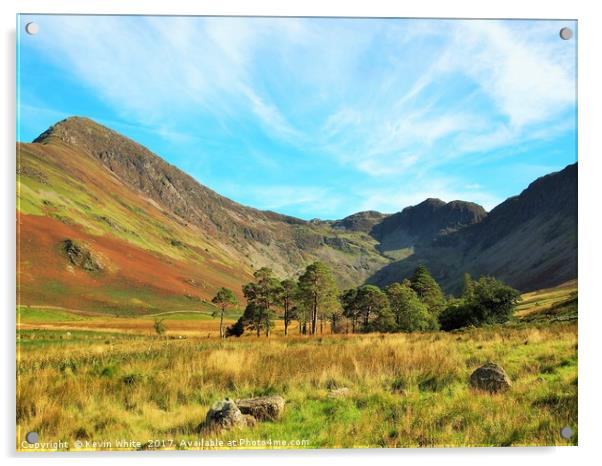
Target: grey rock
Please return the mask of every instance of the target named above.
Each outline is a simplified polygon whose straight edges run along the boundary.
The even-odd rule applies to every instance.
[[[470,377],[470,384],[473,388],[493,393],[504,391],[510,388],[511,382],[503,368],[496,364],[489,362],[475,370]]]
[[[280,418],[284,410],[285,402],[283,397],[277,395],[275,396],[268,396],[253,398],[237,400],[236,404],[242,413],[253,417],[259,421],[274,420]]]
[[[238,427],[244,427],[247,425],[247,421],[234,401],[227,398],[214,403],[208,412],[205,420],[204,427],[209,429],[226,430],[232,429]]]

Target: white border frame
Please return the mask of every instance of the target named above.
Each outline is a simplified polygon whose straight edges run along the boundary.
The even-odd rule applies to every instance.
[[[116,0],[112,1],[42,0],[3,0],[0,7],[2,11],[2,89],[4,106],[0,115],[0,129],[4,146],[2,157],[3,195],[1,204],[3,260],[0,283],[2,288],[4,340],[0,345],[3,355],[5,376],[1,388],[4,415],[0,427],[2,457],[8,458],[7,464],[41,461],[45,464],[57,464],[72,460],[90,464],[144,462],[151,465],[166,461],[176,461],[180,464],[258,460],[266,465],[297,464],[306,466],[308,462],[322,464],[340,461],[350,466],[363,464],[374,456],[383,464],[417,463],[421,464],[481,464],[485,461],[489,465],[546,461],[549,465],[587,462],[596,456],[600,415],[600,388],[602,384],[599,358],[602,327],[602,314],[596,292],[597,274],[601,262],[598,220],[600,214],[601,184],[599,178],[602,154],[600,122],[602,105],[600,87],[602,79],[599,55],[602,42],[602,27],[595,0],[558,1],[554,0],[506,0],[495,2],[468,0],[422,0],[415,2],[389,2],[378,0],[304,0],[281,1],[273,0],[217,0],[192,2],[188,0]],[[575,19],[579,20],[579,138],[579,289],[580,299],[579,406],[579,447],[437,449],[280,451],[188,452],[64,454],[15,454],[15,395],[15,313],[15,94],[15,14],[19,13],[222,15],[400,17],[524,18]]]

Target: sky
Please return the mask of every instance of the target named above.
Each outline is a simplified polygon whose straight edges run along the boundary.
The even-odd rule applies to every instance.
[[[365,209],[393,213],[430,197],[477,202],[490,210],[508,197],[519,194],[533,180],[576,161],[576,22],[572,21],[295,18],[263,18],[21,15],[18,19],[18,140],[29,142],[55,122],[72,115],[87,116],[139,142],[217,192],[243,204],[303,218],[337,219]],[[559,38],[560,27],[572,27],[575,36],[568,42]],[[33,20],[40,26],[37,35],[26,35],[24,25]]]

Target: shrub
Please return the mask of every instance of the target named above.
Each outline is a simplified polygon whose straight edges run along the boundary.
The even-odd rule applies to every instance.
[[[442,329],[448,331],[472,325],[477,326],[488,324],[504,323],[509,320],[520,297],[520,292],[492,277],[485,276],[474,282],[472,291],[469,297],[462,302],[453,304],[447,307],[438,318]]]
[[[235,337],[240,337],[244,332],[244,323],[242,319],[243,318],[239,318],[233,325],[227,327],[225,332],[225,336],[228,337],[234,336]]]
[[[155,331],[157,335],[161,336],[165,333],[166,329],[166,327],[164,323],[163,323],[165,319],[155,319],[153,326]]]

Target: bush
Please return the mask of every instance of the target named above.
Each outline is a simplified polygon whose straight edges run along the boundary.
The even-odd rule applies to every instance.
[[[155,319],[153,326],[155,331],[157,335],[161,336],[165,334],[166,328],[165,324],[163,323],[165,319]]]
[[[390,388],[392,392],[397,393],[404,393],[406,390],[408,385],[406,379],[402,377],[396,377],[392,382]]]
[[[474,326],[479,325],[472,313],[472,309],[469,305],[463,304],[456,304],[448,307],[443,311],[439,317],[440,328],[445,331],[449,331],[473,325]]]
[[[520,297],[520,292],[492,277],[485,276],[474,282],[472,291],[468,298],[461,302],[447,307],[439,317],[439,321],[442,329],[448,331],[472,325],[477,326],[488,324],[504,323],[509,320]]]
[[[225,336],[228,337],[240,337],[244,332],[244,324],[242,318],[238,320],[232,325],[226,328]]]

